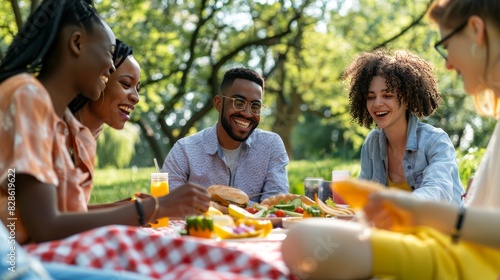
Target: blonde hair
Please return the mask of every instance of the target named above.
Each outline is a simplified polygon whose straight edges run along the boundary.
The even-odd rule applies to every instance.
[[[477,112],[482,115],[487,116],[493,117],[498,120],[500,120],[500,98],[496,96],[495,92],[492,89],[488,88],[477,94],[473,95],[474,106]]]

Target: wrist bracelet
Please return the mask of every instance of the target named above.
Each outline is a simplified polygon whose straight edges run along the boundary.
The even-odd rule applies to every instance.
[[[459,209],[458,215],[455,227],[452,232],[451,235],[451,240],[453,244],[457,244],[458,243],[461,236],[461,230],[463,223],[464,218],[466,209],[465,207],[461,206]]]
[[[159,208],[159,203],[158,199],[154,196],[152,196],[154,200],[155,204],[153,214],[151,216],[149,220],[150,222],[154,222]]]
[[[141,203],[141,199],[137,198],[135,200],[135,204],[138,216],[139,216],[138,219],[139,225],[142,226],[145,224],[144,217],[144,212]]]

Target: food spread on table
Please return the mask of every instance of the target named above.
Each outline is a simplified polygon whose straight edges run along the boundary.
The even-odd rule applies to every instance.
[[[212,238],[229,239],[233,239],[259,237],[265,237],[270,233],[273,228],[272,223],[268,220],[234,219],[228,215],[224,215],[217,209],[213,207],[209,207],[209,209],[204,215],[196,216],[190,216],[186,218],[186,223],[185,230],[181,233],[189,236],[212,239]]]
[[[236,217],[241,218],[245,217],[250,218],[262,218],[285,217],[301,217],[305,218],[312,217],[332,217],[349,215],[353,215],[354,211],[350,208],[346,206],[337,205],[329,198],[326,203],[317,198],[313,200],[305,196],[296,194],[281,194],[265,199],[259,204],[255,204],[251,207],[247,207],[246,209],[239,209],[235,206],[232,206],[232,213],[237,213]]]
[[[191,236],[205,238],[233,239],[259,237],[267,237],[275,225],[281,227],[281,218],[290,217],[305,218],[324,217],[328,218],[343,217],[349,217],[354,215],[354,210],[346,205],[338,205],[333,202],[331,198],[324,202],[317,197],[313,200],[303,195],[293,194],[281,194],[267,198],[260,203],[255,203],[251,206],[247,206],[249,201],[248,196],[242,191],[232,187],[221,185],[215,185],[208,188],[208,192],[211,198],[211,205],[209,209],[204,215],[187,217],[184,234]],[[280,223],[275,223],[276,219],[280,219]]]

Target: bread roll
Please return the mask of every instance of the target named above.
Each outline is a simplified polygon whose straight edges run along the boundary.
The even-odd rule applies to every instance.
[[[222,205],[213,201],[210,201],[210,206],[211,206],[217,209],[223,213],[224,214],[228,214],[228,207]]]
[[[219,210],[224,213],[227,213],[227,206],[222,205],[234,204],[240,207],[245,208],[247,207],[249,200],[248,195],[244,192],[236,188],[223,185],[213,185],[208,188],[207,191],[210,196],[212,200],[211,205]],[[225,212],[223,210],[225,207]]]

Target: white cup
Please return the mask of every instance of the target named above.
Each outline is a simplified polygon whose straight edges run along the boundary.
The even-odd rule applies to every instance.
[[[347,170],[333,170],[332,173],[332,181],[338,181],[342,180],[347,179],[350,177],[350,172]]]

